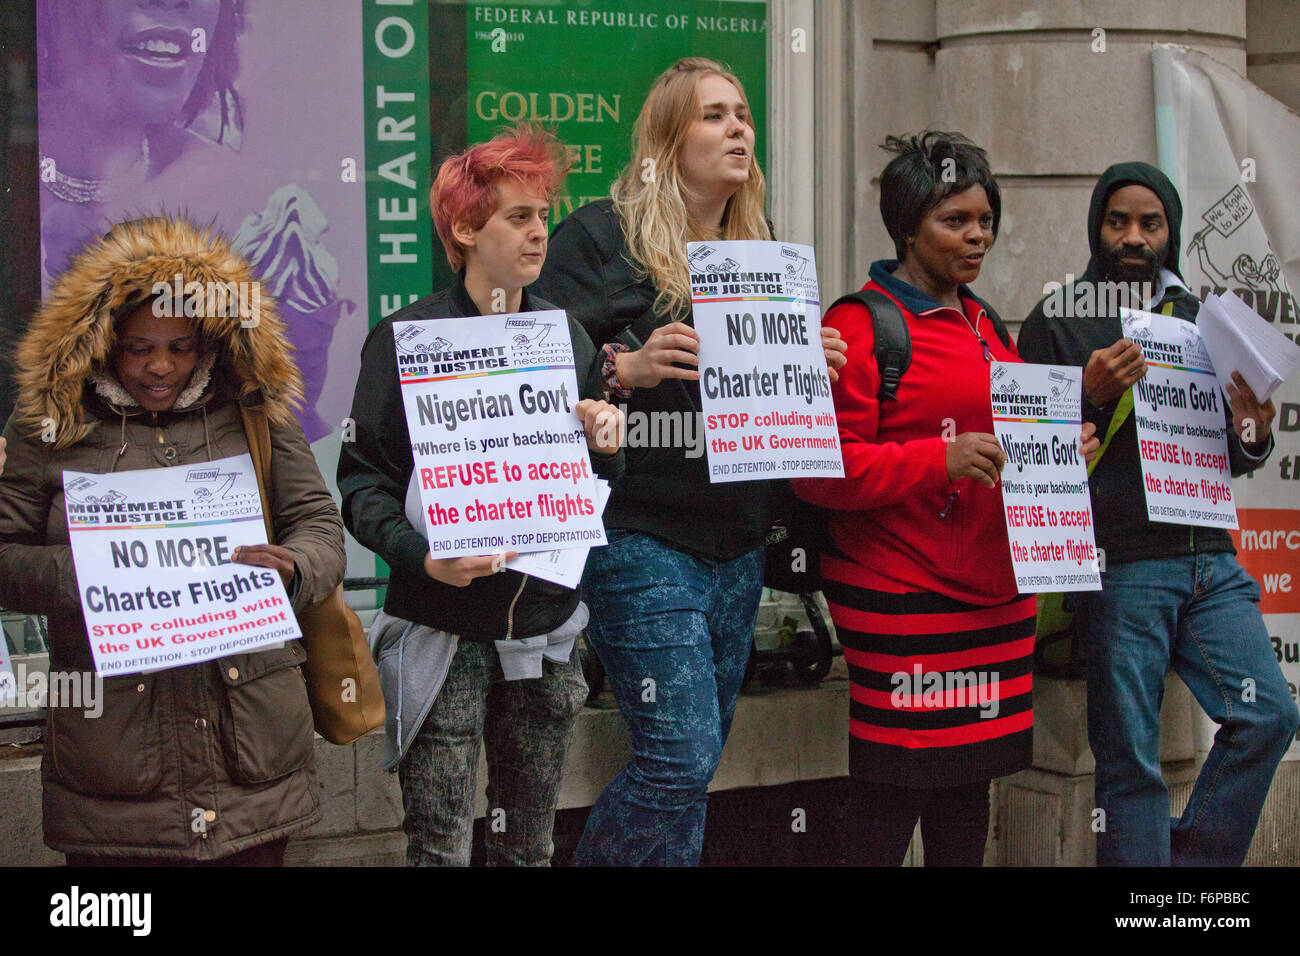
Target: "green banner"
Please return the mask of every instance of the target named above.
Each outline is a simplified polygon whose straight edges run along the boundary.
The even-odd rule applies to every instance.
[[[374,0],[366,3],[363,16],[365,132],[366,242],[369,318],[372,326],[394,311],[433,291],[435,258],[442,258],[441,246],[435,246],[429,203],[432,159],[430,154],[428,5],[422,0]]]
[[[753,115],[758,117],[756,151],[765,170],[766,147],[762,119],[766,114],[766,3],[724,0],[602,0],[598,8],[589,2],[488,3],[474,1],[465,7],[468,141],[484,141],[505,125],[522,120],[535,121],[554,130],[569,149],[575,162],[567,183],[567,193],[552,212],[556,222],[577,207],[608,195],[610,184],[629,159],[633,126],[652,81],[676,60],[686,56],[706,56],[727,65],[745,87]]]

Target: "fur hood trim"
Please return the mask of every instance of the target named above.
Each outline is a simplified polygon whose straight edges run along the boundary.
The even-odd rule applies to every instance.
[[[186,303],[173,302],[178,312],[188,303],[204,301],[193,321],[205,341],[218,350],[217,360],[243,405],[263,405],[270,421],[287,426],[303,396],[301,376],[291,357],[292,349],[274,303],[264,292],[248,261],[233,250],[227,237],[179,218],[155,217],[118,224],[76,256],[37,310],[15,353],[19,391],[15,411],[16,425],[37,438],[53,421],[56,449],[73,445],[85,438],[96,425],[83,409],[83,393],[96,376],[107,371],[114,344],[113,321],[123,307],[147,298],[163,286],[174,290],[178,276]],[[229,283],[245,291],[243,317],[235,313],[242,300],[236,295],[225,309],[207,291]]]

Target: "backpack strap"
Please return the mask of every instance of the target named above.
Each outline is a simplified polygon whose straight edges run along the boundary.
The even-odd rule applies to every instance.
[[[982,300],[977,299],[993,326],[995,332],[1005,348],[1011,350],[1011,340],[1010,335],[1003,321],[995,310],[987,303]]]
[[[1087,472],[1090,476],[1121,426],[1134,409],[1133,391],[1130,386],[1120,397],[1113,413],[1105,436],[1094,459],[1087,466]]]
[[[867,289],[846,294],[838,299],[827,309],[827,313],[839,305],[852,303],[864,306],[872,317],[874,333],[874,351],[880,378],[878,396],[881,401],[896,401],[901,378],[910,365],[911,355],[910,333],[900,308],[890,297],[874,289]]]
[[[240,404],[241,416],[258,485],[266,530],[268,543],[275,543],[275,537],[269,495],[271,484],[271,444],[269,423],[264,406],[250,407]]]

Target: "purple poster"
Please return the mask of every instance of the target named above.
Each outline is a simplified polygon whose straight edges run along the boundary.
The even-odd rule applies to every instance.
[[[352,0],[201,0],[147,3],[130,0],[37,0],[38,100],[41,196],[42,281],[45,291],[85,242],[102,234],[112,222],[160,212],[183,213],[202,225],[212,222],[252,260],[267,293],[276,297],[296,351],[308,397],[299,417],[328,478],[332,476],[340,424],[347,414],[367,325],[364,185],[355,173],[364,156],[362,6]]]

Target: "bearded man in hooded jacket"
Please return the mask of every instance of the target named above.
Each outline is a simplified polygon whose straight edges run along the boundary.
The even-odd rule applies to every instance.
[[[1182,208],[1176,190],[1163,172],[1145,163],[1127,161],[1107,168],[1093,190],[1088,219],[1091,258],[1081,280],[1041,300],[1024,322],[1017,345],[1025,361],[1083,367],[1083,414],[1102,437],[1114,430],[1089,478],[1097,543],[1104,556],[1101,591],[1081,594],[1075,624],[1088,646],[1088,731],[1096,763],[1096,806],[1100,811],[1096,861],[1101,865],[1239,865],[1245,858],[1277,764],[1295,735],[1300,716],[1276,660],[1259,608],[1260,588],[1237,563],[1231,537],[1222,529],[1150,521],[1147,516],[1136,427],[1129,390],[1147,373],[1141,348],[1122,334],[1119,305],[1195,321],[1201,303],[1184,284],[1178,267]],[[1166,671],[1174,668],[1219,729],[1182,816],[1173,820],[1159,762],[1159,715]],[[1224,415],[1233,476],[1258,469],[1272,449],[1273,402],[1262,403],[1235,370]]]

